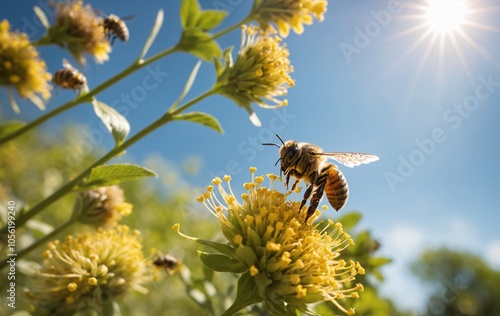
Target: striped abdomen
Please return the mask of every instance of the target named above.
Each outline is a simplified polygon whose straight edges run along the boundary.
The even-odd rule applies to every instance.
[[[344,176],[341,172],[336,166],[332,164],[328,173],[325,187],[324,191],[329,201],[333,208],[337,211],[341,209],[345,204],[348,198],[348,185],[346,180]]]
[[[77,90],[81,88],[86,82],[85,76],[77,71],[69,69],[62,69],[55,72],[52,78],[52,82],[56,85],[61,87],[65,89],[72,89]]]

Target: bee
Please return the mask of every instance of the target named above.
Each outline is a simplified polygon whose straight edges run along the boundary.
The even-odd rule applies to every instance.
[[[159,268],[163,268],[167,273],[168,275],[172,275],[175,271],[179,264],[178,260],[174,257],[170,255],[159,255],[153,262],[154,265]]]
[[[121,19],[117,16],[113,14],[111,14],[105,18],[102,23],[105,35],[108,40],[111,40],[111,44],[113,44],[115,39],[118,38],[123,42],[128,41],[129,37],[129,31],[127,26],[124,20],[130,18],[128,17]]]
[[[292,192],[301,179],[310,184],[307,188],[300,206],[300,210],[306,204],[307,200],[311,197],[310,205],[307,211],[306,221],[315,211],[321,198],[325,192],[329,202],[336,211],[340,210],[345,204],[348,198],[348,185],[344,176],[337,166],[327,160],[332,159],[348,167],[353,167],[362,164],[367,164],[379,160],[378,156],[362,153],[338,152],[333,152],[329,153],[325,152],[318,146],[308,143],[291,140],[285,142],[277,133],[276,135],[283,145],[268,143],[262,145],[267,145],[278,146],[280,157],[276,163],[281,162],[280,172],[285,175],[285,185],[288,190],[290,178],[292,175],[296,180],[292,186]]]
[[[86,77],[76,69],[64,58],[62,63],[64,68],[65,69],[61,69],[55,72],[52,77],[52,82],[56,85],[64,89],[69,89],[78,90],[82,88],[86,83]]]

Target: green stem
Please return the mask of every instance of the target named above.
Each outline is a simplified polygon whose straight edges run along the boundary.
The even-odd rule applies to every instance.
[[[113,77],[104,82],[87,93],[79,96],[73,100],[43,115],[37,119],[7,135],[0,137],[0,145],[9,141],[17,137],[38,126],[59,114],[74,107],[79,104],[91,101],[94,96],[136,71],[146,66],[179,50],[178,45],[176,45],[165,50],[147,59],[134,62],[128,67]],[[242,25],[251,21],[253,13],[251,12],[245,19],[213,35],[211,38],[216,39],[234,30]],[[46,35],[36,42],[35,42],[37,46],[48,45]]]
[[[51,240],[57,235],[59,234],[67,228],[74,224],[76,220],[76,218],[71,218],[71,219],[55,229],[51,232],[38,240],[26,248],[17,253],[16,257],[16,261],[20,260],[20,259],[39,246],[46,243]],[[7,266],[8,264],[7,259],[8,261],[8,257],[3,259],[0,262],[0,270]]]
[[[115,157],[144,137],[160,127],[175,119],[175,115],[183,111],[207,97],[217,92],[217,88],[213,88],[191,100],[174,111],[167,113],[149,125],[121,144],[115,147],[72,180],[48,197],[34,206],[21,216],[16,219],[15,226],[18,228],[25,224],[30,219],[39,213],[44,209],[68,193],[75,189],[82,180],[90,174],[91,170],[95,167],[103,164]],[[6,225],[0,232],[0,236],[6,234],[8,228]]]
[[[249,14],[247,17],[240,22],[237,23],[213,35],[212,35],[211,39],[214,40],[232,31],[251,21],[252,14]]]
[[[90,102],[94,96],[136,71],[164,57],[177,51],[178,47],[174,46],[148,59],[136,61],[128,67],[116,75],[85,94],[79,96],[73,100],[49,112],[19,129],[0,138],[0,145],[15,138],[40,125],[46,121],[67,110],[72,108],[81,103]]]

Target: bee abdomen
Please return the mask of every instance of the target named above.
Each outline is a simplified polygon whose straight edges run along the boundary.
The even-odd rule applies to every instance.
[[[104,30],[107,37],[109,38],[114,35],[122,41],[128,41],[129,37],[129,31],[124,21],[122,20],[118,17],[112,14],[113,15],[111,15],[104,19],[103,24]]]
[[[344,206],[347,201],[348,197],[348,185],[346,180],[344,176],[341,172],[336,166],[332,165],[329,172],[328,172],[326,185],[325,188],[325,192],[328,199],[333,208],[338,211]]]
[[[86,79],[84,75],[80,73],[73,70],[67,69],[62,69],[55,72],[52,78],[52,82],[56,85],[61,87],[65,89],[75,89],[75,90],[79,89],[86,83]]]

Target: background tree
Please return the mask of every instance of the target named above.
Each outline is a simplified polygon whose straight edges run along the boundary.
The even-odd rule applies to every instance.
[[[480,258],[473,254],[455,251],[446,248],[426,250],[412,266],[414,273],[423,281],[431,285],[433,289],[432,294],[429,298],[426,309],[426,315],[441,315],[445,316],[468,315],[500,315],[500,272],[489,266]]]

